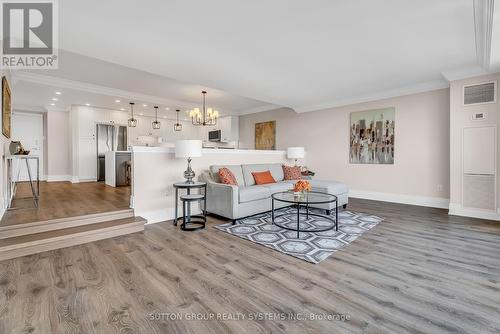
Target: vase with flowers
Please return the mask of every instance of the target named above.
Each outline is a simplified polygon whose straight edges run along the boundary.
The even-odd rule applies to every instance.
[[[312,188],[309,182],[305,180],[298,180],[294,185],[293,191],[295,196],[297,197],[301,197],[301,198],[306,196],[308,192],[309,192],[313,189]]]

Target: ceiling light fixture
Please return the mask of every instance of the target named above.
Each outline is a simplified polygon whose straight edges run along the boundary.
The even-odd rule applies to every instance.
[[[204,126],[212,126],[217,124],[217,119],[219,115],[218,111],[211,108],[206,109],[206,91],[202,91],[203,97],[202,110],[201,112],[199,108],[195,108],[188,113],[190,117],[193,125]]]
[[[89,106],[90,106],[90,103],[87,103],[84,105]]]
[[[140,117],[141,116],[145,115],[143,113],[139,113]]]
[[[55,98],[50,99],[53,101],[59,101],[57,100],[59,99]]]
[[[128,126],[131,127],[136,127],[137,125],[137,119],[134,118],[133,109],[134,103],[132,102],[130,102],[131,112],[131,118],[128,119]]]
[[[51,106],[55,106],[55,103],[50,103]]]
[[[124,108],[120,108],[121,112],[122,111],[126,110]]]
[[[168,107],[166,107],[165,110],[168,111],[171,109]]]
[[[56,95],[60,95],[63,94],[59,91],[56,91],[55,93]]]
[[[174,131],[181,131],[182,129],[182,125],[179,121],[179,114],[180,110],[178,108],[176,111],[176,123],[174,125]]]
[[[154,106],[155,112],[155,121],[152,122],[152,128],[155,129],[160,129],[161,124],[158,120],[158,106]]]
[[[146,104],[141,105],[144,107],[145,107],[149,106]]]
[[[121,101],[118,99],[115,100],[116,103],[120,103]]]

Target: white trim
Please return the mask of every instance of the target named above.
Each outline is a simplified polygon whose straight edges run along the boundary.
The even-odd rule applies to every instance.
[[[447,198],[419,196],[390,193],[375,192],[360,190],[349,190],[349,197],[364,199],[396,203],[430,207],[446,209],[449,207],[449,199]]]
[[[497,80],[488,80],[490,81],[486,81],[468,84],[464,84],[462,87],[462,106],[466,108],[480,105],[489,104],[496,104],[497,102],[497,89],[498,85],[497,84]],[[492,83],[495,84],[494,85],[494,100],[492,101],[476,103],[469,104],[465,104],[465,89],[466,87],[470,87]]]
[[[228,154],[247,154],[270,155],[286,155],[286,151],[282,150],[269,150],[235,149],[217,149],[203,148],[202,151],[203,155]],[[176,148],[172,147],[158,147],[136,146],[132,146],[132,153],[174,153]]]
[[[249,109],[246,109],[235,113],[237,116],[242,115],[252,114],[257,113],[279,109],[284,108],[284,106],[280,106],[272,104],[267,104],[265,105]]]
[[[478,209],[464,208],[458,203],[450,203],[449,208],[449,215],[451,215],[467,217],[483,219],[491,220],[500,221],[500,207],[496,210],[486,210]]]
[[[350,105],[380,100],[402,96],[416,94],[431,91],[447,88],[449,88],[449,83],[445,80],[434,80],[436,81],[425,82],[410,86],[407,86],[364,95],[360,95],[356,97],[345,99],[332,101],[314,105],[300,106],[294,106],[293,109],[298,113],[310,112],[315,111]]]
[[[79,182],[79,177],[77,176],[72,176],[70,180],[71,183],[79,183],[80,181]]]
[[[494,10],[494,0],[473,0],[473,10],[475,41],[476,55],[477,63],[487,70],[490,64],[492,34]]]
[[[72,181],[72,176],[70,175],[47,175],[47,182],[55,182],[68,181]]]

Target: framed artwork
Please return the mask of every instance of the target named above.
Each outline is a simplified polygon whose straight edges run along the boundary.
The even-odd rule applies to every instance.
[[[365,111],[353,112],[350,115],[350,163],[357,164],[394,164],[395,117],[395,107],[388,107],[388,108],[369,110]]]
[[[5,137],[10,139],[11,135],[11,92],[5,75],[2,79],[2,132]]]
[[[269,121],[267,122],[255,123],[255,150],[275,150],[276,146],[276,121]]]

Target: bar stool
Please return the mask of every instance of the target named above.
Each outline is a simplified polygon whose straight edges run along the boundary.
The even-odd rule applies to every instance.
[[[203,192],[203,194],[188,194],[179,196],[181,201],[182,201],[183,213],[181,229],[185,231],[193,231],[205,228],[206,222],[206,196]],[[190,211],[190,206],[192,202],[204,202],[202,213],[198,215],[191,215]]]

